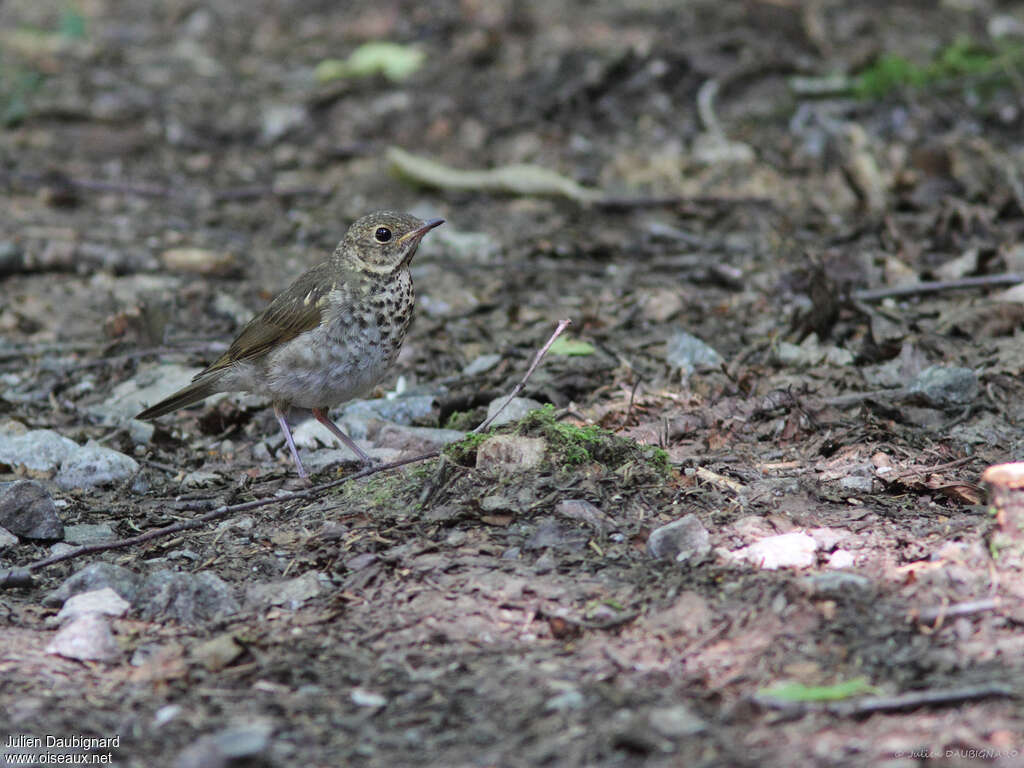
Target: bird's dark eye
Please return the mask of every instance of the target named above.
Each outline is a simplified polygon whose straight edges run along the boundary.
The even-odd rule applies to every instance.
[[[392,237],[392,232],[389,228],[385,227],[379,227],[375,233],[375,238],[378,242],[383,243],[388,242]]]

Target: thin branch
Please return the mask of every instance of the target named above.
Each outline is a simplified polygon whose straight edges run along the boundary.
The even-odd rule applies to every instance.
[[[0,589],[30,587],[33,583],[31,574],[56,563],[100,552],[126,548],[181,532],[198,528],[219,519],[273,504],[313,498],[326,491],[356,479],[438,457],[441,451],[435,450],[415,456],[368,468],[347,476],[303,490],[232,505],[223,505],[199,517],[176,523],[128,538],[78,547],[63,553],[35,561],[26,566],[0,571]],[[572,321],[566,319],[560,322],[551,336],[536,355],[523,378],[512,391],[502,408],[523,389],[555,341]],[[481,432],[500,413],[500,409],[472,432]]]
[[[957,280],[943,281],[933,281],[875,289],[854,291],[851,295],[853,299],[866,302],[881,300],[887,298],[902,298],[933,293],[982,287],[989,287],[1005,285],[1014,285],[1024,282],[1024,275],[1016,273],[1004,273],[993,275],[961,278]]]
[[[941,622],[948,618],[969,615],[998,609],[1003,604],[999,597],[965,602],[949,605],[943,605],[927,608],[915,614],[911,614],[910,619],[923,623]]]
[[[523,378],[516,386],[497,410],[474,429],[470,433],[478,433],[483,432],[524,388],[528,381],[555,341],[571,323],[571,319],[563,319],[559,323],[552,335],[537,353]]]

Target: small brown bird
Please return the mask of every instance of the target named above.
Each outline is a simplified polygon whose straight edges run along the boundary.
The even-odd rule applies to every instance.
[[[415,298],[409,265],[424,234],[443,223],[443,219],[421,220],[407,214],[379,210],[355,221],[329,259],[309,269],[245,326],[225,354],[196,376],[191,384],[138,414],[138,419],[152,419],[197,402],[213,394],[226,391],[249,391],[270,399],[300,477],[307,478],[285,417],[290,406],[305,408],[366,463],[371,459],[328,417],[329,408],[367,393],[378,383],[396,359],[412,318]]]

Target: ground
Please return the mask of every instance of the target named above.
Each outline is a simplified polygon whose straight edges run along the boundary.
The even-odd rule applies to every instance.
[[[34,584],[0,592],[0,723],[5,734],[121,737],[112,759],[119,765],[583,766],[1020,764],[1023,745],[1020,572],[999,555],[980,473],[1022,454],[1021,294],[998,275],[1024,273],[1023,4],[993,2],[533,2],[142,2],[10,0],[0,8],[0,178],[6,191],[0,233],[0,417],[134,456],[140,471],[114,486],[66,490],[38,472],[66,525],[107,523],[122,538],[248,500],[270,503],[167,538],[63,561],[34,572]],[[270,409],[236,396],[160,419],[152,436],[100,415],[117,387],[211,362],[253,312],[332,249],[350,221],[376,207],[446,218],[416,256],[417,316],[395,369],[376,393],[428,396],[412,427],[471,429],[490,402],[511,389],[562,317],[573,323],[522,393],[550,407],[499,429],[513,445],[543,445],[540,463],[485,464],[479,437],[432,458],[297,498],[293,471]],[[46,653],[60,603],[43,600],[68,577],[93,562],[115,563],[144,578],[160,570],[218,576],[238,610],[173,617],[141,601],[111,623],[118,651],[110,661],[80,661]],[[530,171],[531,189],[496,188],[491,177],[416,179],[396,168],[394,147],[463,171],[534,164],[581,187]],[[330,63],[375,40],[416,47],[406,72],[357,74]],[[649,534],[690,514],[707,541],[688,557],[653,557]],[[788,532],[812,549],[802,567],[780,567],[736,552]],[[24,538],[0,552],[3,569],[48,557],[54,543]],[[685,331],[717,351],[695,365],[680,347]],[[318,464],[318,484],[356,472],[353,463]],[[26,468],[0,464],[0,482],[21,479]],[[929,389],[928,367],[953,378]]]

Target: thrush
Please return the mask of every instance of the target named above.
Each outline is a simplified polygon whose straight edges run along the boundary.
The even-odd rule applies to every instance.
[[[424,221],[407,214],[381,210],[355,220],[329,259],[307,270],[246,325],[221,357],[195,376],[191,384],[138,414],[138,419],[154,419],[220,392],[241,390],[269,398],[300,477],[309,477],[300,459],[286,418],[291,406],[311,410],[314,417],[366,463],[371,461],[365,452],[329,418],[328,409],[367,393],[381,380],[396,359],[413,316],[415,296],[409,265],[424,235],[444,222],[442,218]]]

